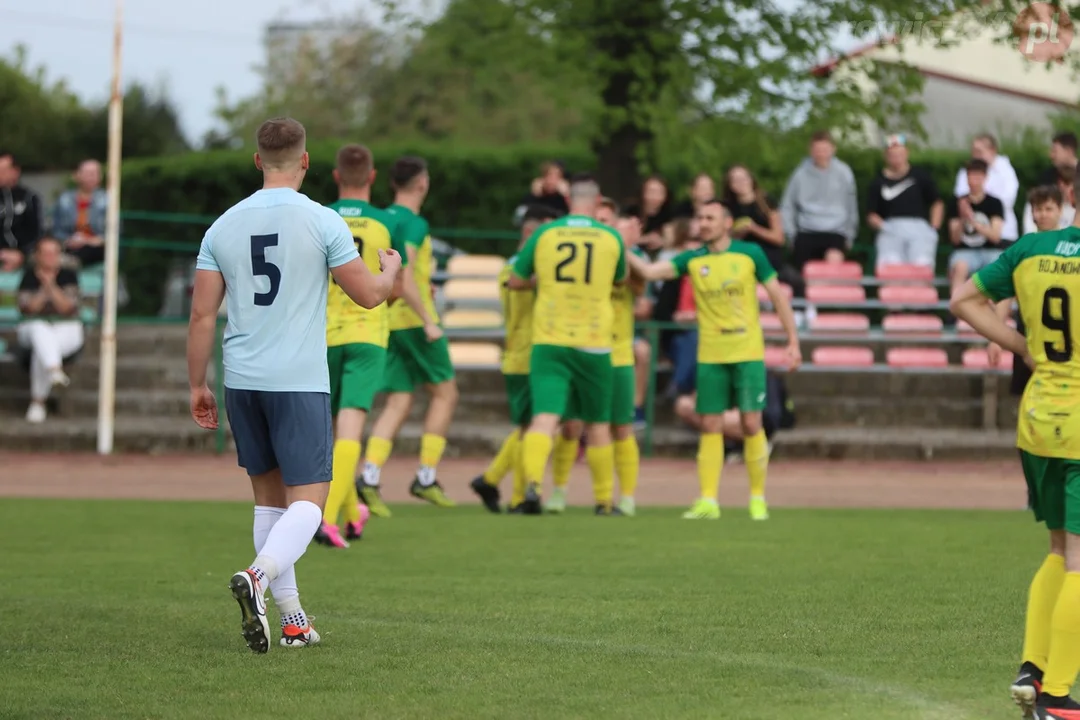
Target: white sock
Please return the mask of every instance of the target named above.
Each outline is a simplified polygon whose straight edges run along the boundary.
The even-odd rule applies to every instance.
[[[436,479],[436,471],[434,467],[424,466],[420,466],[417,477],[421,486],[425,487],[429,487],[435,483]]]
[[[365,462],[363,473],[363,480],[366,485],[373,487],[379,487],[381,468],[373,463],[369,462]]]
[[[285,601],[276,601],[281,616],[280,621],[282,629],[287,625],[294,625],[299,628],[303,629],[308,627],[309,623],[307,617],[302,608],[300,603],[299,596],[295,596]]]
[[[283,619],[286,613],[285,606],[290,606],[294,602],[299,609],[299,597],[294,565],[290,566],[269,584],[269,588]],[[285,509],[281,508],[265,506],[255,506],[254,513],[253,537],[256,554],[260,554],[272,528],[285,513]],[[306,626],[300,623],[299,627]],[[302,609],[298,612],[303,613]]]
[[[322,521],[322,512],[317,505],[308,501],[299,501],[291,504],[270,530],[263,545],[251,567],[261,579],[265,577],[267,583],[272,584],[280,575],[282,571],[290,569],[303,555]]]

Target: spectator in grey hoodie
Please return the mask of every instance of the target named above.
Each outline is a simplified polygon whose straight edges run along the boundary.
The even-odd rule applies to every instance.
[[[780,209],[784,231],[793,246],[792,262],[800,272],[808,261],[815,260],[841,261],[846,250],[850,248],[858,229],[859,222],[857,192],[853,172],[847,164],[835,157],[835,146],[828,131],[817,131],[812,136],[809,155],[796,169],[789,180],[782,198]]]

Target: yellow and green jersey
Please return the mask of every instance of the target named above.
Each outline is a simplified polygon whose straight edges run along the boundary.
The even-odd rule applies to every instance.
[[[415,249],[415,257],[412,266],[412,274],[426,311],[434,323],[439,321],[430,287],[433,262],[433,252],[428,222],[410,209],[394,203],[385,210],[397,220],[396,230],[405,249],[402,254],[405,259],[408,255],[407,250],[410,246]],[[423,322],[419,315],[402,300],[391,306],[389,315],[390,331],[423,327]]]
[[[764,338],[759,318],[759,303],[757,297],[757,284],[766,282],[777,275],[759,245],[733,240],[727,249],[717,252],[705,247],[681,253],[672,260],[678,277],[689,276],[694,295],[699,332],[698,363],[709,364],[764,360]]]
[[[509,289],[508,284],[516,257],[511,258],[501,271],[499,276],[500,296],[505,327],[505,343],[502,360],[502,373],[508,375],[521,375],[529,373],[532,342],[533,309],[535,298],[534,289],[514,290]]]
[[[614,284],[625,279],[626,267],[623,241],[617,231],[586,216],[570,215],[540,226],[526,242],[513,263],[513,273],[522,278],[536,277],[536,296],[533,313],[533,343],[596,350],[611,349],[613,333],[613,308],[611,297]]]
[[[348,296],[333,280],[332,275],[327,298],[327,347],[358,343],[370,344],[385,348],[388,344],[389,329],[387,304],[383,303],[372,309],[366,309],[353,302]],[[361,200],[341,200],[328,206],[339,213],[350,229],[358,252],[370,270],[375,274],[381,273],[378,251],[394,249],[401,253],[405,262],[403,247],[395,241],[394,230],[397,221],[385,211]]]
[[[613,312],[612,367],[634,366],[634,356],[633,352],[635,319],[634,314],[634,307],[636,296],[633,286],[629,283],[624,283],[613,288],[611,299]],[[635,247],[629,251],[640,257],[644,256],[640,249]]]
[[[1080,299],[1080,228],[1070,227],[1059,230],[1029,234],[1003,252],[999,259],[974,275],[973,281],[980,292],[995,302],[1016,297],[1026,332],[1026,344],[1036,366],[1022,398],[1018,422],[1018,448],[1042,457],[1080,460],[1080,358],[1075,343],[1080,334],[1080,309],[1072,311],[1073,302]]]

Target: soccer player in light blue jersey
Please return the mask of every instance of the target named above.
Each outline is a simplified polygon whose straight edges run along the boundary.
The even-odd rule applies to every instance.
[[[326,312],[329,275],[355,303],[369,309],[387,301],[402,263],[394,250],[379,250],[381,273],[373,274],[359,256],[349,227],[338,214],[298,193],[309,164],[304,126],[288,117],[265,121],[258,131],[255,164],[264,174],[264,188],[231,208],[207,230],[198,256],[187,348],[192,417],[201,428],[214,429],[218,426],[217,403],[206,382],[218,311],[224,298],[228,314],[224,340],[225,402],[240,464],[250,476],[254,497],[255,562],[232,577],[229,587],[242,612],[242,632],[250,649],[261,654],[269,651],[270,637],[264,594],[268,586],[281,615],[282,647],[304,647],[320,640],[301,607],[293,566],[303,554],[319,526],[331,479],[333,445],[326,343]]]

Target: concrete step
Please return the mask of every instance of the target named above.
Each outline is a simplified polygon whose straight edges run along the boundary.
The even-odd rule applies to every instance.
[[[189,411],[189,395],[185,383],[183,388],[172,390],[119,389],[115,396],[115,412],[119,417],[146,417],[155,422],[161,419],[187,418]],[[74,418],[98,416],[98,391],[71,387],[57,391],[51,399],[56,408],[54,415]],[[30,400],[29,388],[24,384],[24,388],[0,388],[0,413],[18,413],[24,411]]]
[[[187,389],[186,359],[182,357],[168,359],[150,356],[137,357],[118,356],[116,366],[116,390],[147,390],[151,391]],[[100,365],[96,356],[82,356],[65,367],[71,379],[71,390],[97,389]],[[12,364],[0,365],[0,389],[20,390],[28,386],[29,380],[26,372]],[[213,382],[215,368],[211,367],[209,376]]]
[[[149,355],[184,358],[186,353],[187,327],[186,323],[151,325],[136,325],[120,324],[117,328],[117,356],[144,356]],[[100,351],[100,327],[87,328],[83,354],[97,356]]]

